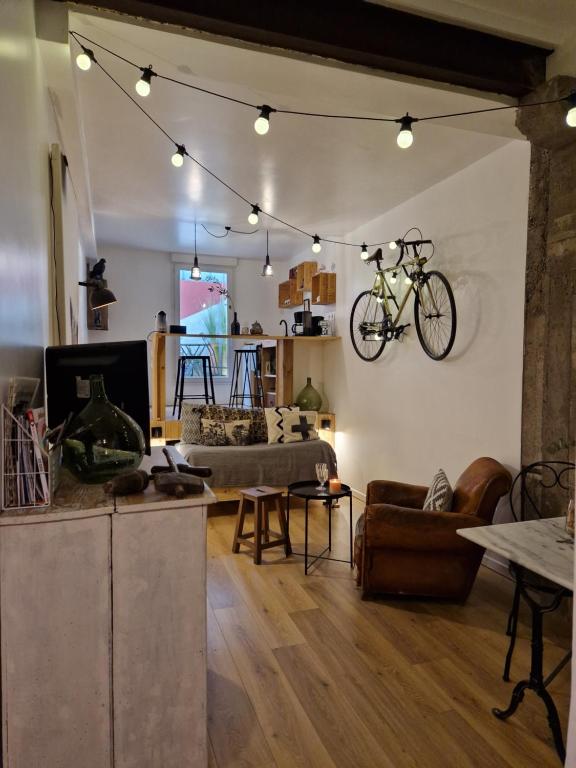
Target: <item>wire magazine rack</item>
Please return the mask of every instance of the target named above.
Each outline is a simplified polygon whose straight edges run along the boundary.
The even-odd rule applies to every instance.
[[[16,416],[3,404],[0,413],[0,423],[2,439],[1,506],[3,510],[19,508],[37,508],[49,506],[50,501],[49,462],[48,457],[41,444],[34,422],[29,420],[26,415]]]

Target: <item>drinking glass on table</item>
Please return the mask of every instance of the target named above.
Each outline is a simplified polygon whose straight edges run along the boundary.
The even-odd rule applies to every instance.
[[[315,489],[321,491],[326,491],[326,484],[329,475],[328,466],[326,463],[316,463],[315,467],[317,479],[319,484],[319,486]]]

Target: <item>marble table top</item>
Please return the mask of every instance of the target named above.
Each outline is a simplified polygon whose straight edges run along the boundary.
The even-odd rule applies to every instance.
[[[572,591],[574,584],[574,539],[565,530],[566,517],[492,525],[474,528],[458,529],[457,534],[506,558],[547,579]]]

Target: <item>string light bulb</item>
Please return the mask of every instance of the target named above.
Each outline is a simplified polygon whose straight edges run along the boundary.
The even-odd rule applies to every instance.
[[[313,237],[312,252],[316,254],[320,252],[322,248],[319,237],[316,233]]]
[[[178,167],[182,167],[184,161],[184,157],[187,153],[184,145],[180,145],[176,144],[176,152],[172,155],[171,160],[173,166]]]
[[[566,115],[566,124],[570,127],[576,127],[576,91],[573,91],[567,98],[568,103],[570,106]]]
[[[411,285],[412,283],[413,282],[411,277],[407,275],[404,281],[405,285]]]
[[[361,257],[364,261],[368,259],[369,258],[368,249],[366,243],[363,243],[361,249]]]
[[[409,148],[413,143],[412,123],[415,122],[415,118],[412,118],[407,112],[406,116],[398,120],[400,124],[400,130],[397,136],[397,144],[400,148],[405,149]]]
[[[202,276],[198,261],[197,252],[197,224],[195,220],[194,225],[194,258],[193,267],[190,276],[192,280],[200,280]]]
[[[86,46],[82,46],[82,52],[76,56],[76,63],[79,69],[83,71],[88,71],[91,67],[93,61],[96,61],[94,54],[92,50],[85,47]]]
[[[396,249],[398,246],[398,242],[396,241],[390,241],[389,244],[389,249],[392,250],[396,250]]]
[[[261,212],[261,208],[256,204],[252,206],[252,209],[248,216],[248,222],[253,226],[257,225],[259,221],[259,213]]]
[[[270,262],[269,249],[269,233],[267,229],[266,236],[266,257],[265,262],[262,273],[262,276],[265,277],[273,276],[274,272],[272,266]]]
[[[269,119],[272,112],[277,111],[268,105],[265,104],[257,107],[260,111],[259,117],[255,121],[254,128],[257,134],[261,135],[265,135],[269,132],[270,124]]]
[[[157,74],[152,70],[151,64],[150,66],[141,69],[142,73],[141,78],[136,82],[135,88],[136,92],[142,97],[146,97],[150,94],[151,86],[151,78]]]
[[[394,272],[393,272],[390,278],[390,283],[392,284],[396,284],[397,280],[397,274]]]

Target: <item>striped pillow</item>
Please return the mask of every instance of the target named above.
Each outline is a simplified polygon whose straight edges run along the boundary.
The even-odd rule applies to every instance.
[[[279,407],[265,409],[265,414],[267,429],[268,444],[277,443],[282,443],[284,435],[283,428],[283,415],[292,411],[299,411],[299,406],[281,406]]]
[[[423,508],[425,511],[446,512],[451,511],[452,505],[453,492],[444,470],[440,469],[435,475],[426,497]]]

